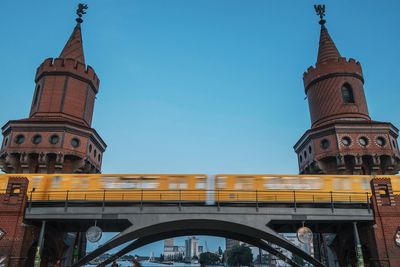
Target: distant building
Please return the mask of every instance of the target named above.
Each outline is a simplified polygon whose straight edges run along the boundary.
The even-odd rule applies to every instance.
[[[239,246],[240,245],[240,241],[231,239],[226,238],[228,239],[225,239],[226,243],[226,250],[230,250],[231,249],[235,246]]]
[[[172,238],[168,238],[170,239],[165,239],[164,243],[164,247],[173,247],[174,245],[174,239]]]
[[[183,258],[184,253],[184,249],[183,247],[175,246],[174,243],[174,239],[172,238],[168,239],[167,238],[164,242],[164,247],[163,251],[164,257],[166,260],[173,260],[178,258],[181,254]]]
[[[199,241],[196,237],[192,236],[185,240],[185,259],[186,261],[190,261],[194,256],[198,257],[199,253],[198,252],[198,241]]]

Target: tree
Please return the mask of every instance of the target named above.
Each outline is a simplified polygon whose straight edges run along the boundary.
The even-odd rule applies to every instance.
[[[221,256],[222,256],[223,252],[220,246],[218,248],[218,255]]]
[[[252,260],[253,256],[250,248],[243,244],[239,246],[235,246],[230,250],[228,250],[227,255],[227,262],[229,266],[243,266],[241,265],[249,266],[252,264]]]
[[[160,254],[159,261],[162,262],[164,261],[164,255],[162,254]]]
[[[213,253],[209,252],[205,252],[200,254],[200,262],[204,264],[205,265],[215,265],[219,263],[220,262],[220,258],[218,254]]]

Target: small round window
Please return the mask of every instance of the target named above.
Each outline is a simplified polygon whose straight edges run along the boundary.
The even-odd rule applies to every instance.
[[[90,144],[89,147],[89,153],[93,152],[92,151],[92,144]]]
[[[386,142],[385,138],[380,136],[376,138],[376,143],[377,145],[382,147],[385,146]]]
[[[59,136],[55,134],[51,136],[50,135],[49,142],[52,144],[56,144],[58,143],[60,138],[59,137]]]
[[[73,138],[71,141],[71,145],[75,148],[79,147],[80,145],[80,140],[77,138]]]
[[[351,138],[347,136],[346,136],[342,138],[341,141],[344,146],[350,146],[351,144]]]
[[[17,144],[21,144],[24,143],[25,139],[24,135],[20,134],[21,135],[17,135],[15,139],[15,143]]]
[[[322,149],[326,149],[329,148],[330,144],[329,140],[325,139],[323,139],[322,141],[321,139],[320,145]]]
[[[365,137],[363,136],[359,138],[359,143],[361,146],[366,147],[368,144],[368,139]]]
[[[36,136],[35,134],[32,138],[32,143],[37,145],[37,144],[41,143],[42,139],[42,136],[38,134]]]

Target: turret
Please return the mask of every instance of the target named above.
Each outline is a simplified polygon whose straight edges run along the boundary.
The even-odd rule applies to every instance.
[[[325,25],[326,21],[321,18],[320,22],[321,28],[318,55],[315,67],[310,67],[303,75],[304,86],[309,105],[312,127],[316,127],[337,120],[349,119],[356,120],[370,120],[366,101],[363,88],[364,80],[360,63],[353,59],[348,60],[341,56],[328,32],[328,30]]]
[[[29,118],[9,121],[1,128],[4,137],[0,153],[0,166],[4,172],[11,173],[71,173],[75,172],[92,173],[100,172],[103,153],[107,146],[96,131],[91,126],[95,99],[99,89],[99,80],[93,68],[86,64],[83,49],[81,26],[85,5],[79,5],[77,23],[71,35],[58,58],[47,58],[37,69],[35,79],[35,88]]]
[[[317,13],[320,17],[320,37],[317,61],[314,67],[309,67],[303,76],[304,86],[309,106],[311,121],[311,127],[294,146],[298,159],[300,173],[352,174],[396,174],[400,168],[400,156],[397,143],[398,129],[390,123],[373,121],[369,115],[364,89],[364,79],[360,63],[354,59],[347,59],[341,56],[325,25],[326,21],[324,20],[325,6],[316,6]]]

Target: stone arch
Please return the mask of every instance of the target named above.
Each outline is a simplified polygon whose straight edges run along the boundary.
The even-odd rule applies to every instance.
[[[142,246],[167,237],[179,234],[180,235],[201,234],[222,236],[240,240],[263,248],[268,250],[265,242],[269,242],[277,245],[295,254],[316,266],[323,267],[324,265],[293,244],[285,239],[264,224],[262,230],[261,227],[249,226],[250,222],[242,222],[242,223],[226,220],[196,219],[185,219],[183,220],[175,220],[153,224],[149,224],[143,227],[138,227],[134,224],[110,240],[102,246],[87,255],[72,266],[80,266],[90,261],[100,255],[115,247],[134,240],[137,241],[136,246]]]

